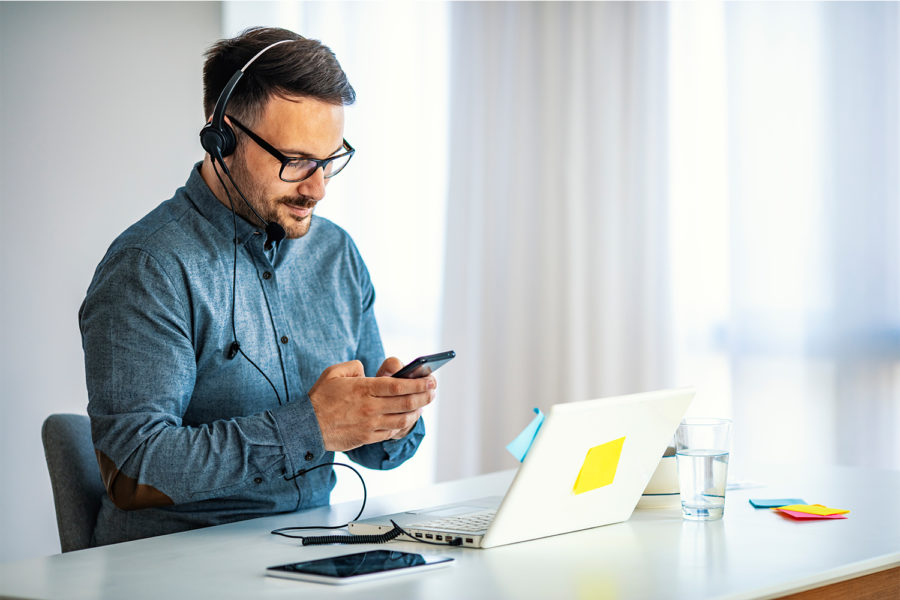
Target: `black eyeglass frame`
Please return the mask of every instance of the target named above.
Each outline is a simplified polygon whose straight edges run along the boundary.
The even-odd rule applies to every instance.
[[[344,137],[342,141],[342,147],[348,151],[325,159],[319,159],[303,157],[290,157],[280,152],[273,146],[261,137],[232,116],[228,115],[230,120],[259,146],[268,153],[281,162],[281,167],[279,171],[279,179],[286,182],[296,183],[304,181],[310,177],[320,168],[324,171],[328,164],[338,159],[349,156],[346,163],[338,170],[325,175],[325,179],[330,179],[342,171],[346,166],[354,154],[355,150]],[[316,168],[312,169],[308,175],[302,179],[293,180],[285,179],[283,175],[283,171],[289,163],[298,161],[300,160],[307,161],[316,164]]]

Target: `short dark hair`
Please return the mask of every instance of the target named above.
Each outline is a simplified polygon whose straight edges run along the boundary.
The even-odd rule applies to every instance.
[[[237,85],[228,103],[228,112],[252,124],[258,119],[265,104],[272,96],[313,98],[333,104],[349,105],[355,101],[356,94],[333,52],[319,41],[308,39],[286,29],[256,27],[245,30],[237,37],[219,40],[205,53],[206,59],[203,71],[203,99],[206,118],[211,116],[218,98],[229,79],[261,50],[278,41],[292,39],[295,43],[281,44],[267,51],[252,64]]]

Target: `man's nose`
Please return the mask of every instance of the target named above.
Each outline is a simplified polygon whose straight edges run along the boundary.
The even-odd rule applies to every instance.
[[[306,196],[313,199],[317,202],[321,200],[325,194],[325,188],[327,181],[324,176],[324,169],[320,167],[309,177],[298,184],[298,193],[303,196]]]

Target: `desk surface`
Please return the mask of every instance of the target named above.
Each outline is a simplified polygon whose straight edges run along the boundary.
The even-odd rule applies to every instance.
[[[347,503],[300,513],[280,515],[88,550],[0,565],[0,596],[34,598],[329,598],[365,598],[380,597],[446,599],[476,598],[769,598],[824,585],[900,565],[900,472],[842,468],[777,468],[752,473],[765,487],[728,491],[724,520],[706,523],[682,521],[679,509],[640,509],[625,523],[490,549],[439,548],[399,540],[382,547],[417,552],[438,552],[455,557],[457,563],[446,569],[342,587],[264,577],[266,566],[369,549],[372,545],[301,547],[295,541],[270,535],[269,530],[282,526],[345,522],[355,514],[359,504]],[[366,516],[503,493],[512,477],[511,471],[440,484],[412,493],[370,499]],[[795,497],[853,511],[846,520],[793,522],[769,510],[751,508],[749,497]]]

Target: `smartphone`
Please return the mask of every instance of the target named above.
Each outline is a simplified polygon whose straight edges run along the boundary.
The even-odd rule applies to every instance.
[[[393,377],[402,378],[417,378],[426,377],[451,360],[456,356],[455,352],[451,350],[445,352],[419,357],[415,359],[393,375]]]
[[[373,550],[369,551],[270,567],[265,570],[268,576],[339,585],[372,580],[407,573],[413,573],[448,566],[455,559],[448,557],[418,554],[400,551]]]

